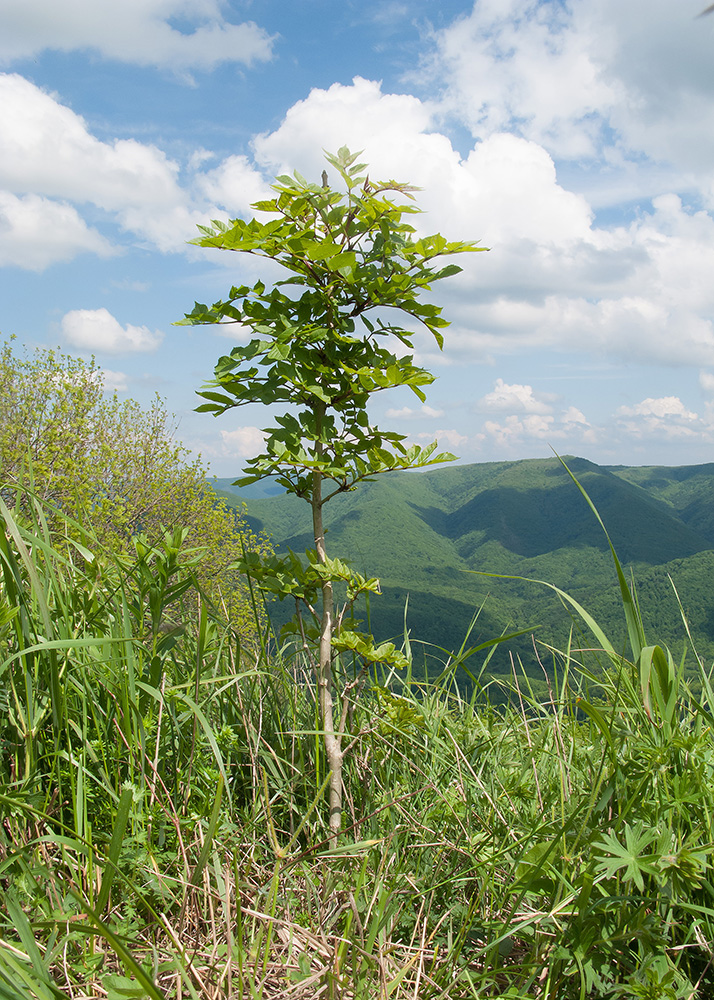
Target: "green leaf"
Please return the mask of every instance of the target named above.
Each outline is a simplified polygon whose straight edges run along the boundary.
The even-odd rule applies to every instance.
[[[644,892],[644,875],[657,875],[657,856],[653,854],[645,855],[644,850],[658,838],[657,830],[645,829],[639,822],[635,827],[625,824],[624,831],[626,844],[622,845],[615,835],[610,833],[603,835],[602,839],[593,845],[596,852],[601,859],[596,870],[610,876],[621,874],[626,881],[634,882],[640,892]]]
[[[102,984],[107,992],[107,1000],[124,1000],[124,998],[144,998],[146,994],[144,986],[135,979],[130,979],[124,976],[114,973],[109,973],[102,978]]]

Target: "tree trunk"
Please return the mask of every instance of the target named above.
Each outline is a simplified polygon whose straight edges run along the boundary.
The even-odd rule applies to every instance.
[[[322,585],[322,616],[320,636],[319,657],[317,668],[317,683],[319,704],[327,762],[332,773],[329,788],[329,808],[330,846],[336,848],[341,827],[342,811],[342,763],[341,736],[335,732],[334,723],[332,680],[332,637],[334,610],[333,586],[331,580],[325,580]],[[318,562],[325,564],[326,556],[322,511],[322,472],[317,468],[313,473],[312,494],[312,507],[314,538]],[[322,454],[322,445],[319,441],[316,449],[318,461]]]

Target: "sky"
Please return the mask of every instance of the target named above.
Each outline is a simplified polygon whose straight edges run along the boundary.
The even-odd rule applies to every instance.
[[[219,476],[238,476],[246,459],[258,453],[269,416],[257,406],[234,409],[219,418],[193,411],[218,359],[240,340],[232,328],[173,326],[194,304],[225,298],[231,285],[273,275],[256,259],[188,245],[201,222],[251,216],[250,203],[267,196],[274,175],[295,170],[319,181],[325,150],[360,149],[373,178],[393,178],[420,186],[418,231],[479,242],[490,250],[460,259],[464,273],[435,285],[431,296],[451,322],[441,354],[425,335],[416,335],[416,361],[437,374],[424,406],[408,391],[380,395],[371,410],[379,424],[423,445],[434,439],[468,463],[573,454],[607,465],[684,465],[714,461],[714,16],[698,17],[706,0],[381,0],[62,0],[0,0],[0,332],[30,350],[52,346],[99,363],[108,389],[147,404],[157,392],[176,418],[178,438]]]

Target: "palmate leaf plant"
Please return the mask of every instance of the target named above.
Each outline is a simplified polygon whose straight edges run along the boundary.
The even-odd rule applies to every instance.
[[[486,248],[436,235],[418,238],[406,217],[416,212],[410,185],[371,181],[357,155],[344,148],[326,157],[343,190],[332,189],[324,171],[321,186],[298,175],[277,177],[274,197],[251,206],[269,221],[239,219],[202,228],[196,245],[249,254],[276,262],[290,275],[269,288],[262,282],[231,288],[228,298],[209,307],[197,303],[183,324],[237,324],[250,339],[217,362],[214,381],[199,393],[205,401],[198,409],[218,415],[243,404],[258,403],[283,409],[266,433],[265,451],[248,462],[240,486],[273,476],[284,489],[311,504],[314,544],[306,563],[290,555],[263,561],[251,554],[244,567],[267,591],[296,600],[295,635],[314,666],[327,764],[332,773],[330,788],[330,830],[333,847],[341,829],[343,738],[350,695],[357,678],[342,687],[341,705],[335,702],[333,680],[338,674],[340,652],[349,654],[363,669],[378,661],[397,668],[405,659],[389,642],[376,647],[371,636],[359,632],[350,609],[358,595],[378,591],[378,580],[363,578],[326,551],[323,508],[331,498],[376,475],[395,470],[416,469],[454,458],[436,451],[436,441],[427,447],[407,446],[403,435],[378,428],[367,411],[371,398],[387,389],[407,387],[422,401],[434,375],[413,363],[412,333],[398,322],[403,318],[425,326],[441,349],[446,322],[439,307],[420,299],[432,283],[462,270],[454,263],[442,264],[441,258]],[[347,604],[336,613],[335,584],[346,585]]]

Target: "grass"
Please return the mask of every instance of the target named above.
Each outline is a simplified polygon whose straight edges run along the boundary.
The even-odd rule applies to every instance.
[[[688,640],[686,658],[676,659],[645,631],[637,600],[614,557],[628,644],[611,641],[585,609],[557,593],[578,624],[561,649],[540,640],[527,663],[512,659],[510,678],[491,679],[485,650],[462,645],[433,677],[373,676],[349,706],[345,831],[338,850],[328,850],[325,762],[317,729],[313,679],[299,658],[267,636],[259,649],[244,645],[200,594],[179,531],[154,548],[138,543],[133,560],[113,561],[74,524],[63,539],[51,534],[40,504],[1,507],[0,675],[0,1000],[125,997],[262,1000],[273,997],[378,998],[467,998],[709,997],[714,985],[714,743],[711,674]],[[462,666],[473,676],[468,699],[453,679]],[[418,644],[406,637],[405,653],[418,658]],[[533,688],[534,666],[541,671],[543,688]]]

